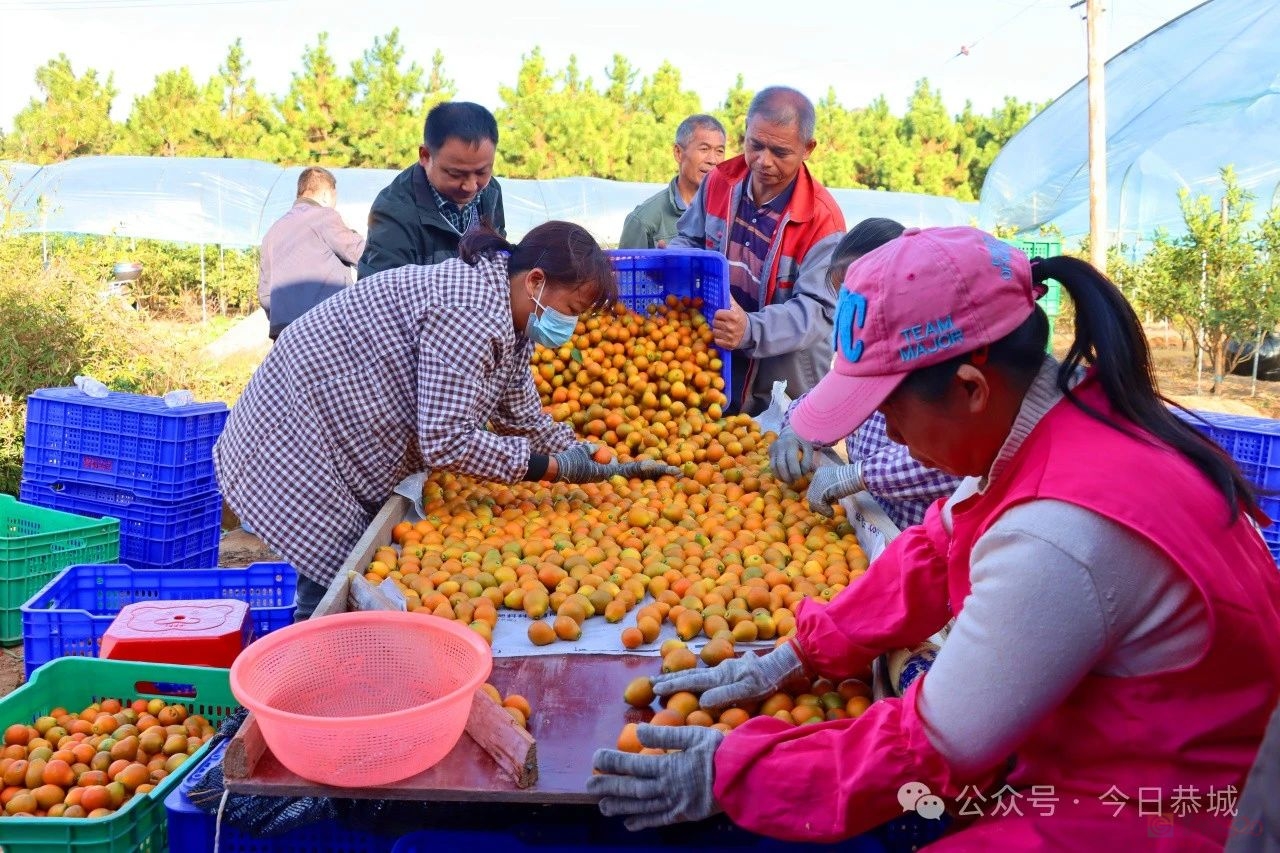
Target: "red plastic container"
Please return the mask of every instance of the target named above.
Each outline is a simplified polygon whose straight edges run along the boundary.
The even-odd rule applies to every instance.
[[[99,654],[99,658],[229,668],[240,653],[253,640],[249,605],[245,602],[228,599],[136,602],[123,607],[103,637]]]

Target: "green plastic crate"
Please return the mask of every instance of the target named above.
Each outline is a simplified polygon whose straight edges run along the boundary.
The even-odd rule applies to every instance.
[[[1057,318],[1060,312],[1061,294],[1061,284],[1051,279],[1046,282],[1047,293],[1037,301],[1048,317],[1050,329],[1047,351],[1053,353],[1053,339]],[[1045,258],[1062,255],[1062,241],[1055,239],[1034,240],[1012,239],[1006,241],[1026,254],[1028,258],[1040,257]]]
[[[1062,254],[1062,244],[1060,240],[1033,240],[1016,239],[1007,241],[1025,253],[1028,258],[1040,257],[1045,258],[1058,256]],[[1049,291],[1038,301],[1051,320],[1057,317],[1060,311],[1061,286],[1056,280],[1049,280],[1046,284]]]
[[[0,516],[5,521],[0,533],[0,644],[7,645],[22,642],[23,635],[21,607],[62,570],[73,564],[115,563],[119,561],[119,520],[112,518],[91,518],[21,503],[10,495],[0,494]]]
[[[1062,255],[1062,240],[1054,239],[1031,240],[1023,239],[1015,239],[1008,241],[1024,252],[1029,258],[1038,257],[1048,258]]]
[[[80,708],[100,699],[160,698],[181,703],[216,724],[239,707],[229,686],[229,670],[223,669],[77,657],[55,659],[38,670],[30,682],[0,700],[0,722],[5,726],[18,722],[30,722],[55,707]],[[163,803],[166,796],[210,748],[206,743],[177,771],[165,777],[153,791],[132,798],[122,809],[109,817],[94,819],[70,818],[0,817],[0,848],[7,853],[121,853],[163,853],[167,848],[167,814]]]

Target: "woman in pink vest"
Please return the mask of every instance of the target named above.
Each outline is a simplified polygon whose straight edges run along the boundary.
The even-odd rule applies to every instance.
[[[605,814],[625,815],[631,829],[702,818],[722,810],[745,828],[783,839],[828,842],[862,833],[910,810],[928,820],[951,814],[952,830],[936,847],[955,850],[1138,849],[1220,850],[1229,837],[1236,802],[1280,691],[1280,575],[1255,526],[1264,522],[1247,482],[1225,453],[1173,416],[1154,386],[1146,342],[1138,319],[1116,286],[1085,262],[1064,256],[1030,263],[1020,251],[974,228],[914,229],[858,261],[847,273],[836,314],[836,367],[796,410],[791,425],[805,440],[829,443],[850,433],[877,410],[885,414],[889,434],[926,465],[967,478],[954,496],[931,507],[923,524],[906,530],[860,579],[827,604],[806,600],[798,610],[796,634],[772,652],[655,680],[655,691],[701,690],[704,704],[750,703],[773,692],[794,673],[848,678],[886,649],[911,646],[956,619],[934,666],[900,698],[877,702],[861,717],[796,727],[770,717],[754,718],[726,735],[707,728],[640,727],[641,743],[674,751],[660,756],[599,751],[589,785]],[[1076,307],[1076,336],[1063,364],[1044,354],[1049,324],[1034,300],[1050,277],[1062,283]]]

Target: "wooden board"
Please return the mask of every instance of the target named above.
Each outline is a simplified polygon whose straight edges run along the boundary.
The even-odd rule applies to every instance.
[[[412,504],[407,498],[393,494],[382,507],[368,528],[353,548],[347,559],[338,571],[334,581],[314,612],[316,616],[346,612],[353,609],[348,602],[349,593],[348,574],[353,571],[362,576],[379,547],[392,542],[392,531],[395,525],[404,519]]]
[[[661,663],[653,657],[632,655],[556,655],[550,656],[496,659],[490,680],[503,694],[518,693],[526,697],[534,708],[530,728],[537,742],[538,779],[534,785],[521,789],[472,738],[464,737],[441,763],[407,780],[382,788],[351,789],[328,786],[304,780],[284,767],[266,747],[251,768],[232,764],[230,747],[225,772],[227,788],[235,793],[277,796],[308,796],[465,802],[513,802],[547,805],[596,802],[585,790],[594,750],[603,747],[613,747],[624,724],[647,720],[653,712],[630,709],[622,700],[623,689],[635,676],[656,674]],[[244,741],[245,725],[235,739]]]

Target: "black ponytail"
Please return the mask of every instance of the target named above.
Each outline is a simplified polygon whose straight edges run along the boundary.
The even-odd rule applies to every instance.
[[[512,253],[515,247],[498,233],[489,222],[476,217],[459,242],[459,258],[473,267],[481,258],[490,257],[501,252]]]
[[[459,258],[473,267],[482,258],[505,252],[509,257],[508,268],[511,275],[539,268],[545,273],[549,287],[572,290],[592,288],[592,306],[598,310],[611,308],[619,299],[618,284],[609,258],[589,232],[574,223],[552,220],[532,228],[518,244],[512,244],[496,232],[489,222],[473,223],[459,242]]]
[[[1128,423],[1136,424],[1186,457],[1218,488],[1228,502],[1233,522],[1242,504],[1251,513],[1258,513],[1255,488],[1222,449],[1171,412],[1169,406],[1184,408],[1164,397],[1157,389],[1147,342],[1138,317],[1119,289],[1105,276],[1088,263],[1068,256],[1032,260],[1033,277],[1037,284],[1053,278],[1064,287],[1075,305],[1075,337],[1057,373],[1056,384],[1065,397],[1088,415],[1129,435],[1138,435]],[[1124,423],[1109,418],[1082,402],[1070,389],[1072,378],[1082,365],[1092,366],[1112,408],[1123,417]]]

